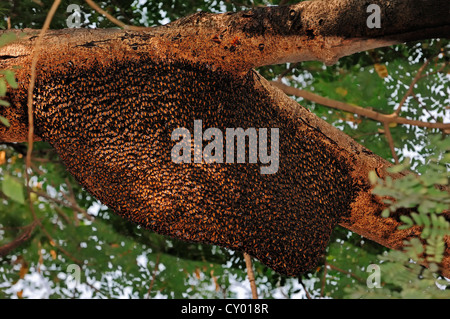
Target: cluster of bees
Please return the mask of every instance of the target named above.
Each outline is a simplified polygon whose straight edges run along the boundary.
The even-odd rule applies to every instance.
[[[326,248],[332,229],[348,211],[356,192],[344,160],[337,158],[323,141],[320,133],[288,115],[274,104],[269,96],[255,87],[253,75],[237,76],[220,70],[213,70],[207,65],[182,61],[160,61],[144,56],[135,61],[117,60],[109,64],[67,72],[38,74],[34,99],[36,133],[55,148],[68,169],[89,192],[121,216],[156,232],[184,240],[218,245],[232,249],[245,251],[276,271],[291,276],[296,276],[314,267]],[[170,136],[174,129],[184,127],[192,132],[194,120],[202,120],[204,127],[225,128],[279,128],[279,169],[276,174],[261,175],[259,164],[244,163],[178,164],[171,161],[171,150],[175,143]]]

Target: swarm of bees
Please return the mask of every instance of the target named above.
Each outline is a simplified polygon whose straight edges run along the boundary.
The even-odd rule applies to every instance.
[[[331,152],[314,129],[305,127],[304,122],[293,118],[277,107],[263,91],[255,89],[252,72],[240,77],[199,63],[195,64],[184,61],[158,61],[143,55],[140,60],[132,61],[117,60],[107,66],[103,65],[69,72],[38,74],[34,99],[36,133],[55,148],[68,169],[89,192],[121,216],[156,232],[184,240],[207,243],[247,252],[279,273],[296,276],[314,267],[324,252],[332,230],[343,216],[348,213],[356,192],[347,166]],[[227,128],[250,127],[279,128],[279,168],[276,174],[261,175],[259,164],[244,163],[178,164],[171,161],[171,150],[175,142],[171,140],[171,131],[183,126],[192,132],[194,120],[202,120],[204,126],[218,128],[223,131]]]

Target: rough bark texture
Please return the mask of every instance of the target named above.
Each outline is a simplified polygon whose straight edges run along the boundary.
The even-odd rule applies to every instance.
[[[449,1],[380,1],[383,27],[379,30],[366,28],[367,5],[374,2],[337,0],[305,2],[289,7],[256,9],[239,13],[214,14],[199,13],[165,26],[142,31],[102,30],[61,30],[48,32],[39,59],[34,97],[36,140],[44,139],[53,145],[70,171],[86,189],[122,216],[161,233],[182,239],[212,243],[247,252],[281,273],[296,275],[313,267],[326,247],[332,229],[339,224],[387,247],[400,249],[404,240],[420,234],[420,229],[396,230],[400,222],[395,218],[382,218],[380,214],[383,207],[381,199],[371,195],[367,177],[369,171],[376,170],[382,178],[390,164],[303,108],[252,70],[256,66],[313,59],[331,63],[348,54],[404,41],[449,35]],[[280,128],[280,169],[275,175],[261,175],[258,164],[175,164],[171,161],[171,132],[177,127],[186,127],[193,133],[193,121],[203,120],[203,128],[249,128]],[[36,30],[24,30],[29,34],[16,43],[0,49],[0,68],[22,65],[16,74],[20,87],[7,95],[13,107],[0,109],[0,114],[8,117],[11,128],[0,127],[0,141],[26,141],[27,131],[26,98]],[[444,275],[449,276],[450,260],[448,250],[442,266]]]

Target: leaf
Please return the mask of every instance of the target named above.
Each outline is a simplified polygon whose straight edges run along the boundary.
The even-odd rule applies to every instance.
[[[56,251],[52,249],[51,251],[50,249],[50,253],[53,260],[55,260],[57,257]]]
[[[395,165],[391,167],[388,168],[388,172],[393,173],[399,173],[405,170],[409,169],[410,165],[411,159],[407,157],[402,164]]]
[[[391,128],[397,127],[398,124],[395,122],[391,122],[387,125]]]
[[[0,121],[4,126],[9,127],[10,125],[10,124],[7,118],[6,118],[2,116],[0,116]],[[1,99],[0,101],[1,102]],[[1,103],[0,104],[1,106]]]
[[[335,90],[336,93],[343,97],[344,97],[348,94],[348,90],[342,87],[337,87]]]
[[[24,204],[25,200],[23,190],[23,184],[17,179],[6,173],[4,176],[2,184],[2,192],[8,197],[16,202],[20,204]]]
[[[369,180],[372,185],[375,185],[377,183],[378,179],[378,177],[375,171],[369,171],[368,176]]]
[[[427,238],[427,243],[426,252],[428,256],[427,260],[433,262],[440,263],[442,260],[445,249],[445,243],[442,236],[433,236],[428,239]]]
[[[416,225],[421,226],[422,226],[423,222],[419,214],[415,213],[411,213],[411,217],[412,217]]]
[[[400,215],[400,220],[410,227],[411,225],[412,227],[413,221],[410,217],[403,215],[401,217]]]
[[[406,246],[405,250],[409,258],[411,258],[414,260],[418,260],[424,249],[422,244],[420,240],[417,238],[412,238],[408,243],[408,240],[405,244]]]
[[[19,278],[22,279],[23,279],[28,272],[29,270],[28,264],[25,262],[24,261],[21,265],[19,272]]]
[[[428,200],[424,200],[420,205],[418,208],[419,213],[424,214],[430,213],[429,212],[434,210],[434,206],[435,206],[434,202]]]
[[[388,208],[387,208],[383,210],[381,214],[382,217],[386,218],[390,216],[390,212]]]
[[[374,66],[375,70],[380,77],[383,78],[387,77],[389,75],[388,72],[387,67],[383,64],[374,64]]]
[[[15,34],[11,32],[12,33],[6,33],[1,36],[0,37],[0,47],[1,47],[13,41],[17,38]]]
[[[4,75],[7,82],[11,87],[15,89],[18,88],[18,85],[16,81],[14,72],[10,70],[3,70],[1,73]]]
[[[2,97],[6,95],[7,89],[6,83],[4,78],[0,78],[0,97]]]
[[[16,78],[13,71],[9,70],[2,70],[0,73],[4,75],[6,80],[10,86],[14,89],[17,89],[18,87],[16,80]]]
[[[427,238],[430,234],[430,229],[429,227],[425,227],[422,232],[421,235],[422,238]]]

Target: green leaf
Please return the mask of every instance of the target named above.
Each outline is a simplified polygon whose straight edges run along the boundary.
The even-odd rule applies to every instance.
[[[415,213],[411,213],[411,217],[412,217],[416,224],[416,225],[421,226],[423,225],[423,222],[419,214]]]
[[[6,83],[4,78],[0,78],[0,97],[5,96],[7,91],[7,88]]]
[[[422,232],[421,235],[422,238],[427,238],[430,234],[430,229],[429,227],[425,227]]]
[[[378,177],[375,171],[369,171],[368,176],[369,180],[372,185],[375,185],[377,183],[378,179]]]
[[[7,82],[11,87],[15,89],[18,88],[18,85],[16,81],[14,72],[10,70],[3,70],[1,73],[4,75]]]
[[[12,33],[6,33],[1,36],[0,37],[0,47],[1,47],[13,41],[17,38],[15,34],[11,32]]]
[[[10,124],[7,118],[6,118],[2,116],[0,116],[0,121],[4,126],[9,127],[10,125]]]
[[[381,214],[382,217],[386,218],[390,216],[390,212],[388,208],[387,208],[383,210]]]
[[[438,263],[442,260],[445,249],[445,243],[442,236],[433,236],[426,240],[428,241],[427,242],[426,251],[427,255],[429,255],[427,259],[430,261]]]
[[[412,226],[413,222],[413,221],[410,217],[403,215],[401,217],[400,215],[400,220],[406,224],[406,225],[411,226]]]
[[[16,202],[20,204],[24,204],[25,201],[23,189],[23,184],[17,179],[6,173],[4,176],[2,184],[2,192],[8,197]]]
[[[407,169],[409,169],[411,160],[409,159],[411,158],[406,158],[404,162],[404,163],[390,167],[388,168],[388,172],[393,173],[399,173]]]
[[[0,99],[0,105],[7,107],[11,106],[9,105],[11,104],[7,101],[3,100]]]

